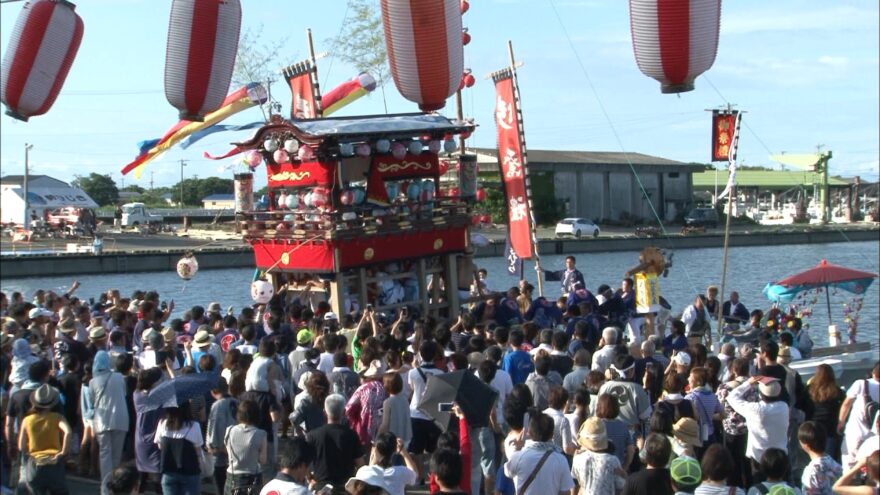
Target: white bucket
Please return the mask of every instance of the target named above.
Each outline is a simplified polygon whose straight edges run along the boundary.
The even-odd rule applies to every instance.
[[[829,347],[835,347],[841,345],[840,334],[837,325],[829,325],[828,329]]]

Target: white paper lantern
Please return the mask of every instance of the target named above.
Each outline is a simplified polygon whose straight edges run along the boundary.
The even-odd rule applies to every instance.
[[[351,205],[354,200],[354,193],[350,190],[344,190],[339,194],[340,203],[344,205]]]
[[[289,162],[289,156],[287,152],[283,149],[277,149],[273,154],[274,161],[278,164],[284,164]]]
[[[369,144],[364,143],[360,143],[355,147],[355,151],[358,156],[365,157],[370,156],[371,152],[371,148],[370,148]]]
[[[408,152],[411,154],[415,154],[413,155],[420,154],[422,151],[422,146],[421,142],[417,141],[411,141],[408,145]]]
[[[380,153],[388,153],[391,148],[391,142],[386,139],[378,139],[375,144],[376,151]]]
[[[199,268],[196,258],[192,255],[186,255],[179,260],[176,266],[176,270],[179,277],[185,280],[189,280],[195,276]]]
[[[442,148],[442,145],[441,141],[437,140],[431,140],[428,144],[428,148],[430,152],[434,154],[438,154]]]
[[[268,281],[262,280],[257,280],[251,283],[251,296],[255,303],[262,304],[266,304],[271,300],[274,294],[274,288]]]
[[[284,192],[283,192],[278,196],[277,201],[277,206],[282,209],[286,207],[286,203],[288,195]]]
[[[403,143],[399,142],[394,142],[391,146],[391,150],[392,156],[396,159],[401,160],[406,157],[407,147]]]
[[[290,139],[285,140],[284,145],[284,149],[288,154],[292,154],[296,153],[299,148],[300,144],[297,139]]]
[[[297,208],[298,204],[298,198],[296,194],[289,194],[286,198],[285,202],[285,206],[290,209],[293,209]]]
[[[354,145],[351,143],[341,143],[339,146],[339,151],[342,156],[348,157],[353,156],[355,152]]]
[[[315,156],[313,150],[307,145],[302,145],[298,150],[298,157],[301,162],[314,160]]]
[[[445,152],[448,153],[453,153],[457,148],[456,142],[452,139],[448,139],[444,141],[443,146]]]
[[[274,140],[270,138],[271,139],[266,139],[263,144],[264,149],[269,152],[274,152],[277,148],[278,150],[278,143]]]

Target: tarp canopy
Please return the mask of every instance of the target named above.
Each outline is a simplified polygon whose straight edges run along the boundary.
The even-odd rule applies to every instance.
[[[90,196],[80,189],[72,187],[34,188],[33,187],[28,189],[28,207],[45,208],[77,207],[84,208],[97,208],[98,205]],[[12,189],[11,192],[15,192],[20,198],[23,197],[23,189]]]
[[[401,114],[397,115],[368,116],[303,120],[296,120],[289,123],[303,134],[322,138],[332,136],[341,138],[364,138],[377,136],[392,139],[396,137],[408,137],[420,133],[454,133],[473,130],[473,124],[450,120],[440,115],[434,114]]]

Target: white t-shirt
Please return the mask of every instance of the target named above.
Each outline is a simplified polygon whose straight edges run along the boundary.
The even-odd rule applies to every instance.
[[[415,368],[409,371],[407,381],[413,392],[410,404],[411,418],[415,418],[427,420],[432,420],[432,417],[419,409],[418,406],[424,394],[427,380],[430,375],[439,375],[444,371],[436,368]],[[425,379],[421,378],[424,373]]]
[[[555,452],[550,455],[537,473],[532,482],[523,495],[556,495],[560,492],[568,492],[575,486],[567,460],[562,454]],[[544,455],[546,451],[532,447],[534,442],[526,441],[525,449],[512,454],[509,461],[504,466],[505,474],[513,480],[518,494],[525,482],[530,476]]]
[[[576,446],[571,433],[571,427],[567,418],[562,411],[550,408],[546,408],[543,413],[551,417],[554,422],[554,429],[553,442],[557,447],[563,451]]]
[[[266,484],[263,487],[259,493],[262,495],[313,495],[313,493],[307,486],[290,481],[281,480],[276,478],[271,480]]]
[[[853,399],[852,407],[844,432],[845,436],[844,449],[844,453],[851,456],[857,449],[863,438],[867,436],[870,431],[870,427],[865,416],[865,410],[864,389],[866,381],[862,379],[854,382],[847,391],[846,397]],[[872,378],[867,380],[868,386],[868,393],[873,400],[880,400],[880,382]],[[857,459],[853,458],[848,460],[849,464]]]
[[[498,393],[498,398],[495,405],[496,417],[496,423],[500,425],[504,424],[504,419],[503,415],[504,405],[507,397],[512,391],[513,385],[509,373],[499,368],[497,369],[494,377],[489,385]],[[474,374],[479,378],[478,371],[474,370]]]
[[[327,353],[325,352],[320,354],[320,357],[318,365],[318,370],[325,374],[325,375],[329,375],[334,367],[333,362],[334,353]]]
[[[395,466],[384,470],[384,479],[385,488],[389,495],[405,495],[405,490],[406,486],[410,486],[415,484],[417,480],[415,472],[404,466]]]
[[[166,426],[167,422],[165,418],[158,423],[154,439],[154,443],[161,444],[161,439],[164,437],[176,439],[185,439],[191,442],[197,449],[203,445],[203,437],[198,422],[193,421],[178,430],[168,430]]]

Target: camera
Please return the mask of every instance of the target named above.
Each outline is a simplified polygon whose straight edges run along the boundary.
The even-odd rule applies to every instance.
[[[373,309],[373,305],[370,303],[369,302],[366,306],[366,310],[368,311],[372,311]]]
[[[438,411],[441,412],[451,412],[453,408],[453,403],[451,402],[448,402],[444,403],[438,403]]]

